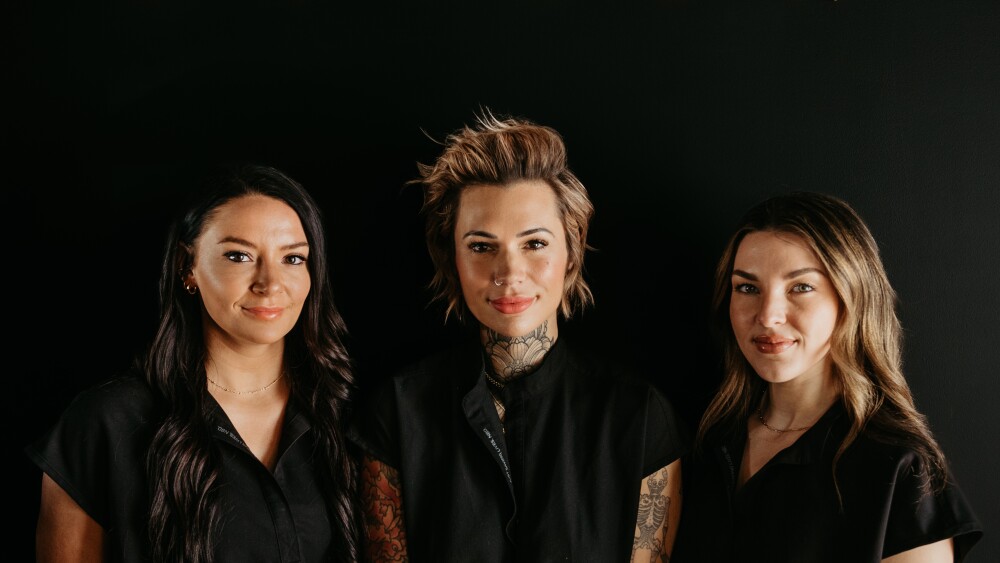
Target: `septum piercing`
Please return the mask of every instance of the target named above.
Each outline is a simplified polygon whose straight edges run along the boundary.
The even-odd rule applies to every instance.
[[[499,286],[503,285],[504,282],[500,279],[496,278],[494,278],[493,282],[495,286],[499,287]]]

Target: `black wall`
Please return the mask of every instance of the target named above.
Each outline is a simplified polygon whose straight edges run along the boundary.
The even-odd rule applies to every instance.
[[[69,6],[30,2],[7,6],[6,126],[6,303],[13,306],[8,394],[17,504],[14,533],[27,555],[31,550],[39,475],[19,451],[46,428],[77,392],[123,368],[151,334],[156,315],[155,287],[163,236],[178,195],[205,164],[232,158],[257,160],[282,167],[316,193],[329,218],[337,299],[352,331],[351,347],[366,382],[423,353],[451,334],[437,308],[425,308],[430,270],[416,213],[420,198],[402,185],[438,151],[433,141],[469,120],[481,106],[550,124],[565,134],[572,166],[591,191],[597,209],[587,270],[598,304],[564,330],[633,361],[666,390],[693,425],[718,381],[706,320],[711,270],[731,226],[744,208],[778,190],[807,189],[834,193],[854,203],[878,237],[907,331],[906,366],[912,389],[988,532],[969,561],[1000,560],[1000,488],[995,477],[1000,426],[994,411],[1000,361],[1000,219],[1000,3],[848,0],[648,2],[589,4],[555,1],[426,4],[348,6],[319,1],[173,2],[146,1]]]

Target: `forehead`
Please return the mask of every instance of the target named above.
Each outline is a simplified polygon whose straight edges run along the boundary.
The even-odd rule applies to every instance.
[[[561,229],[562,225],[557,196],[554,191],[546,182],[539,180],[525,180],[503,185],[473,185],[465,187],[460,195],[456,221],[457,228],[480,228],[487,229],[490,224],[498,225],[507,224],[515,228],[534,226],[544,226],[550,229],[557,227]]]
[[[821,262],[805,239],[798,234],[774,231],[756,231],[746,235],[739,244],[734,261],[734,269],[750,271],[772,268],[781,270],[808,267],[823,270]]]
[[[219,234],[236,235],[240,233],[262,235],[283,233],[301,236],[305,233],[300,219],[296,212],[284,201],[271,197],[258,194],[252,194],[234,198],[215,208],[206,219],[201,234],[212,232]]]

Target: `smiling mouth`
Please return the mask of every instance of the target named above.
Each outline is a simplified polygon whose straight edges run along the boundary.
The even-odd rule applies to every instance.
[[[765,354],[779,354],[785,351],[795,345],[797,341],[792,339],[776,339],[764,337],[753,338],[753,342],[758,351]]]
[[[520,297],[504,297],[490,300],[490,305],[500,312],[506,314],[516,314],[522,312],[531,306],[534,300],[530,298]]]
[[[263,319],[274,319],[281,315],[283,309],[281,308],[255,307],[253,308],[245,308],[244,310],[252,316]]]

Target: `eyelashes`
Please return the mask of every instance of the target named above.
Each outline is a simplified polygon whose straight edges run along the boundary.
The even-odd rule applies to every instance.
[[[251,260],[249,254],[239,251],[231,251],[223,253],[223,256],[227,258],[229,261],[238,263],[243,262],[250,262]]]
[[[224,257],[230,261],[236,263],[248,263],[253,261],[253,259],[248,252],[240,251],[228,251],[223,254]],[[282,260],[282,262],[292,265],[302,265],[308,262],[308,257],[301,254],[293,254],[285,256]]]
[[[733,286],[733,293],[755,294],[759,294],[760,292],[758,288],[752,284],[748,283],[738,283]],[[791,293],[806,293],[815,291],[816,287],[811,284],[803,282],[792,284],[791,289]]]
[[[468,244],[468,248],[474,253],[481,254],[496,250],[496,245],[491,243],[482,241],[473,241]],[[541,239],[532,239],[524,242],[522,248],[531,251],[535,251],[542,250],[549,246],[549,241]]]

